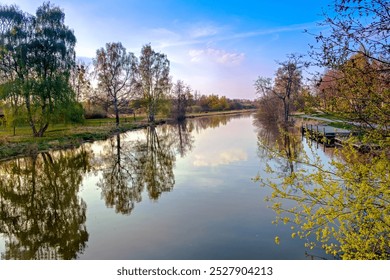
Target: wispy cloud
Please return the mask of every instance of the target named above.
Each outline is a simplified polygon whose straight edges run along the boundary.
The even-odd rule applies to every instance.
[[[303,31],[307,29],[319,28],[318,27],[317,22],[312,22],[308,23],[296,24],[291,25],[269,28],[265,28],[251,31],[231,34],[229,35],[218,38],[220,41],[236,39],[241,39],[260,36],[265,35],[277,34],[287,32]]]
[[[318,28],[317,22],[310,22],[306,23],[296,24],[291,25],[260,29],[243,32],[227,32],[226,28],[210,25],[198,26],[191,28],[185,32],[183,30],[174,32],[169,30],[169,34],[175,33],[176,35],[180,34],[180,36],[173,37],[169,35],[169,40],[164,40],[164,47],[175,47],[192,45],[203,44],[207,44],[211,42],[219,42],[243,39],[267,35],[271,35],[280,36],[277,34],[283,33],[300,31],[304,32],[304,30]],[[156,28],[151,31],[155,32]],[[164,31],[168,34],[168,30]]]
[[[219,27],[215,25],[209,24],[196,24],[194,27],[190,28],[189,33],[190,37],[193,38],[199,38],[213,36],[217,34],[222,31],[222,28]]]

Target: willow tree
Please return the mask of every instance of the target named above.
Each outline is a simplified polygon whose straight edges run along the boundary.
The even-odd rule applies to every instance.
[[[96,51],[96,57],[94,61],[95,71],[97,74],[99,89],[104,92],[110,104],[113,106],[116,118],[116,126],[119,127],[119,112],[121,107],[125,106],[129,106],[129,104],[131,97],[134,93],[133,87],[135,83],[135,77],[137,61],[133,53],[128,53],[121,43],[107,43],[105,49],[102,48]]]
[[[5,101],[4,109],[8,125],[13,127],[14,136],[16,133],[16,127],[20,118],[22,117],[21,108],[23,104],[22,93],[23,81],[27,78],[28,74],[26,65],[27,47],[27,31],[24,26],[30,21],[30,17],[15,6],[0,6],[0,98]]]
[[[81,107],[76,104],[74,94],[69,82],[70,72],[74,64],[75,53],[74,49],[76,41],[73,31],[64,24],[65,14],[61,9],[48,3],[44,3],[37,11],[35,16],[25,14],[14,6],[1,6],[0,22],[2,31],[0,41],[1,56],[6,58],[1,64],[2,82],[15,82],[18,88],[13,87],[15,94],[22,97],[27,116],[27,120],[32,130],[34,136],[42,137],[51,122],[66,119],[76,119],[81,117],[82,113]]]
[[[138,78],[137,87],[145,105],[148,116],[148,120],[150,123],[154,123],[156,114],[161,107],[162,102],[168,94],[171,86],[169,77],[170,63],[165,54],[155,52],[152,48],[150,44],[143,46],[141,52],[140,61],[138,67]]]

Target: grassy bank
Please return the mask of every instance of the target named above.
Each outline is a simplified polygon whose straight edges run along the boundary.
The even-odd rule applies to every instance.
[[[87,120],[82,124],[58,124],[50,125],[48,129],[45,133],[44,137],[32,137],[31,128],[27,126],[23,127],[17,127],[15,137],[11,128],[0,128],[0,160],[4,160],[10,158],[23,155],[30,155],[38,152],[56,149],[60,149],[76,147],[85,142],[89,142],[99,140],[104,140],[117,133],[145,127],[148,126],[143,117],[139,117],[134,120],[133,118],[122,118],[120,126],[117,130],[115,124],[115,119],[110,118],[106,119],[97,119]]]
[[[295,118],[300,118],[304,120],[315,121],[322,123],[324,123],[329,126],[337,128],[344,129],[352,130],[356,128],[355,126],[350,123],[349,122],[349,121],[337,115],[332,114],[328,113],[317,113],[313,114],[309,114],[311,115],[303,114],[297,114],[291,115]]]

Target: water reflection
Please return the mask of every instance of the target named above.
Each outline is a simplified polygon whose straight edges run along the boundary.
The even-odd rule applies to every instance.
[[[102,176],[98,184],[107,207],[114,208],[117,213],[126,214],[131,214],[135,204],[142,201],[142,192],[146,189],[150,199],[157,200],[163,192],[168,192],[173,189],[175,182],[173,170],[176,159],[176,151],[183,157],[192,149],[193,143],[193,137],[185,122],[159,127],[150,126],[143,130],[140,137],[136,139],[128,139],[126,134],[121,135],[117,135],[109,140],[103,151],[101,159],[102,166]]]
[[[252,113],[243,113],[241,114],[234,114],[218,115],[207,117],[202,117],[194,119],[191,124],[193,125],[197,133],[198,133],[202,130],[208,129],[213,128],[211,129],[217,128],[220,126],[224,126],[230,121],[233,119],[247,118]]]
[[[140,176],[137,176],[136,184],[141,188],[145,186],[151,199],[157,200],[160,196],[162,192],[167,192],[172,190],[175,182],[173,171],[174,164],[176,159],[173,149],[173,142],[168,131],[161,130],[161,133],[157,133],[157,129],[153,126],[149,126],[146,130],[146,139],[142,140],[138,140],[135,144],[135,157],[137,160],[137,168],[140,172]]]
[[[272,163],[275,171],[282,173],[279,175],[292,175],[295,169],[303,152],[303,147],[300,132],[295,128],[289,128],[287,131],[282,129],[276,125],[265,122],[260,119],[255,119],[254,123],[258,129],[258,144],[259,148],[258,151],[259,157],[267,161],[272,159]]]
[[[5,251],[1,255],[1,259],[74,259],[84,251],[89,236],[86,227],[86,204],[78,195],[79,190],[83,175],[90,170],[90,158],[91,154],[86,148],[74,150],[69,150],[52,153],[43,153],[33,156],[5,162],[0,165],[0,227],[0,232],[5,238]]]
[[[121,144],[121,135],[118,134],[114,137],[110,138],[101,158],[102,170],[102,176],[97,184],[97,185],[101,190],[101,195],[105,202],[107,207],[114,208],[117,213],[126,214],[130,214],[132,211],[136,202],[140,202],[141,198],[142,186],[137,185],[135,181],[140,172],[137,168],[137,160],[129,145],[125,145]]]
[[[159,126],[117,135],[108,140],[91,144],[90,150],[85,148],[85,160],[82,164],[82,150],[70,151],[38,155],[35,160],[28,158],[2,163],[0,174],[8,174],[1,178],[0,204],[1,208],[0,249],[4,258],[27,258],[139,259],[298,259],[304,257],[301,240],[289,243],[286,247],[277,247],[273,242],[275,234],[291,237],[289,229],[276,228],[271,223],[275,215],[263,202],[263,196],[268,193],[250,180],[258,171],[257,140],[251,117],[247,116],[225,116],[192,119],[185,123]],[[68,180],[74,183],[56,183],[56,187],[42,186],[52,180]],[[39,178],[41,187],[31,187],[32,176]],[[57,220],[48,214],[57,211]],[[49,192],[59,193],[59,199]],[[34,206],[29,203],[34,196]],[[16,181],[12,186],[7,181]],[[35,222],[37,230],[31,228]],[[57,167],[50,167],[50,161]],[[270,146],[276,142],[269,140]]]
[[[172,128],[172,132],[171,134],[175,137],[174,142],[175,147],[177,152],[182,158],[186,156],[186,154],[192,150],[194,146],[194,138],[192,134],[192,132],[194,128],[193,122],[189,123],[186,121],[182,121],[170,126]]]

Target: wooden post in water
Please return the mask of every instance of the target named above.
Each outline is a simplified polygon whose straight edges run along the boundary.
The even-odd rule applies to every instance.
[[[326,144],[327,140],[325,130],[325,125],[323,128],[323,144],[324,148],[323,146],[323,150],[325,153]]]
[[[310,127],[311,125],[309,136],[310,134],[311,139],[312,138],[313,134],[312,135],[313,131],[313,126],[311,123]]]

